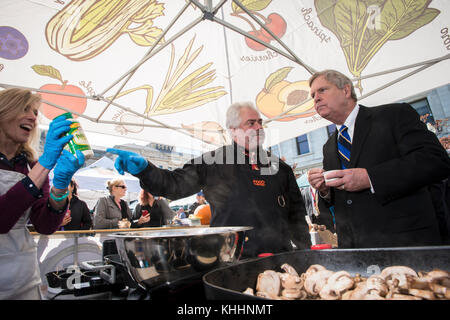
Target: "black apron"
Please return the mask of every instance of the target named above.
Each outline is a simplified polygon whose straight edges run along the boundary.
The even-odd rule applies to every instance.
[[[234,200],[232,206],[234,212],[228,213],[233,216],[232,221],[235,226],[253,226],[252,230],[246,232],[247,239],[244,243],[243,257],[247,257],[256,256],[262,253],[274,253],[286,251],[292,249],[289,239],[288,222],[288,209],[287,196],[283,190],[281,182],[280,173],[269,175],[261,175],[261,171],[252,169],[252,165],[236,165],[234,169],[235,181],[229,198],[232,199],[239,199],[240,203]]]

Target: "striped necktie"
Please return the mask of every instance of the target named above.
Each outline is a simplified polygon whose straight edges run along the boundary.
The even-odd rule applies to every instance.
[[[348,133],[348,129],[349,128],[344,125],[339,129],[338,142],[338,151],[341,162],[341,167],[342,169],[346,169],[349,167],[351,151],[351,141],[350,137]]]

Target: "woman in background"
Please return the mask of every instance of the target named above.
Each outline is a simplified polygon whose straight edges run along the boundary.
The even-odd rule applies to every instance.
[[[0,278],[0,300],[11,299],[25,299],[30,300],[41,299],[39,286],[41,282],[36,245],[26,226],[27,222],[31,222],[38,233],[50,235],[59,228],[67,208],[68,186],[73,175],[84,163],[84,155],[79,151],[76,157],[66,150],[62,152],[65,145],[73,136],[64,134],[69,131],[71,122],[61,118],[54,120],[50,123],[42,155],[37,159],[36,154],[32,146],[34,141],[38,138],[38,115],[41,102],[40,96],[32,93],[28,90],[14,88],[0,91]],[[48,174],[54,168],[53,188],[49,186]]]
[[[121,199],[126,195],[127,187],[124,180],[120,179],[115,179],[107,182],[107,188],[111,194],[106,197],[100,198],[96,206],[94,218],[94,229],[104,229],[129,228],[131,225],[131,218],[132,216],[131,211],[126,201]]]
[[[92,221],[89,209],[86,203],[78,198],[78,186],[76,180],[72,179],[69,185],[69,193],[68,197],[69,201],[69,207],[63,221],[61,225],[63,230],[89,230],[92,226]]]
[[[141,190],[139,194],[139,203],[137,204],[133,213],[132,228],[151,227],[160,227],[164,225],[173,218],[177,214],[173,211],[172,211],[165,201],[161,199],[156,199],[151,193]]]

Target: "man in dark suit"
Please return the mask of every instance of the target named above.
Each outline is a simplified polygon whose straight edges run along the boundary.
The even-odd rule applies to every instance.
[[[315,74],[309,80],[311,91],[317,113],[324,118],[336,124],[337,129],[323,147],[323,169],[315,168],[309,171],[308,178],[311,185],[320,191],[321,200],[334,207],[339,248],[415,246],[434,245],[441,243],[436,217],[428,188],[430,184],[441,181],[450,175],[450,159],[435,135],[420,121],[418,113],[408,104],[392,104],[369,108],[357,104],[357,100],[353,85],[349,78],[335,70],[326,70]],[[324,180],[324,171],[338,170],[325,175],[328,181]]]

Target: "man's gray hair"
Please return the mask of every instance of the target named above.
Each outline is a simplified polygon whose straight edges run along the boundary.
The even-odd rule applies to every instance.
[[[259,111],[257,110],[252,102],[239,102],[232,104],[228,109],[226,115],[226,127],[227,129],[238,128],[240,125],[241,120],[240,113],[241,109],[245,108],[249,108],[255,110],[259,115]]]
[[[321,76],[324,76],[327,81],[334,84],[337,88],[342,89],[348,84],[350,85],[351,89],[351,95],[352,99],[356,102],[357,100],[355,89],[352,82],[350,78],[349,78],[345,75],[335,70],[327,69],[329,70],[325,70],[318,72],[317,72],[310,77],[309,82],[309,84],[310,88],[312,84],[315,79]]]

